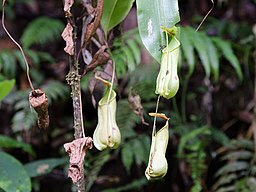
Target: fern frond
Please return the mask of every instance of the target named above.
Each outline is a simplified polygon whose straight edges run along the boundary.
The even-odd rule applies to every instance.
[[[222,131],[219,129],[212,127],[211,130],[211,134],[212,140],[213,140],[225,146],[230,142],[230,140],[226,134]]]
[[[24,48],[28,48],[33,45],[36,44],[43,45],[47,43],[56,41],[56,40],[60,39],[61,33],[61,32],[64,28],[64,24],[60,21],[59,20],[46,17],[39,17],[31,22],[27,27],[24,32],[21,38],[21,41]]]
[[[238,175],[234,173],[231,174],[225,175],[224,175],[219,178],[212,187],[212,190],[215,191],[221,186],[227,185],[230,184],[230,183],[238,178]]]
[[[101,170],[104,164],[109,160],[110,156],[109,150],[105,150],[95,155],[90,157],[89,160],[88,165],[85,169],[86,175],[86,192],[89,192],[93,184],[97,178],[99,173]]]
[[[131,30],[127,32],[124,33],[121,38],[116,38],[114,42],[113,43],[113,48],[112,55],[114,60],[116,64],[116,72],[118,77],[120,77],[128,72],[131,72],[135,70],[136,66],[140,64],[141,58],[140,59],[141,52],[140,48],[141,46],[141,42],[139,39],[139,34],[137,29],[135,30]]]
[[[16,69],[16,62],[15,58],[12,53],[13,52],[7,51],[9,50],[5,50],[0,52],[0,73],[4,74],[5,76],[9,78],[13,78],[15,77]]]
[[[137,69],[133,72],[132,73],[129,80],[129,86],[140,96],[143,101],[149,101],[153,99],[156,99],[155,88],[156,81],[158,69],[156,68],[159,66],[153,65],[149,65],[151,66],[145,65],[141,65],[135,68]]]
[[[244,161],[238,161],[234,162],[229,162],[217,171],[215,175],[217,177],[221,175],[225,175],[229,173],[240,171],[242,171],[248,169],[249,165],[249,163]]]
[[[254,159],[253,142],[247,139],[241,139],[237,140],[232,140],[229,145],[226,145],[226,150],[221,153],[219,158],[221,162],[225,164],[218,169],[214,175],[217,179],[211,187],[213,191],[230,191],[253,191],[251,187],[253,185],[253,181],[256,181],[255,173],[256,169],[256,165]],[[252,184],[249,184],[250,180],[252,181]]]
[[[235,70],[240,80],[244,79],[243,78],[243,76],[240,64],[236,56],[233,51],[232,46],[231,48],[231,43],[215,37],[214,39],[213,37],[213,41],[220,50],[225,58],[227,59]]]
[[[121,100],[118,102],[117,115],[117,123],[120,129],[122,136],[122,140],[124,140],[127,138],[136,136],[136,134],[134,130],[132,129],[135,127],[136,123],[139,123],[140,121],[139,117],[130,109],[129,104],[127,100]]]
[[[244,150],[239,150],[237,151],[230,151],[232,152],[225,154],[222,158],[221,156],[221,160],[230,160],[232,161],[237,160],[235,161],[240,160],[247,160],[251,159],[253,155],[252,152]]]
[[[15,113],[12,119],[12,128],[13,132],[18,132],[26,130],[30,130],[29,129],[36,126],[37,118],[37,116],[35,112],[30,111],[30,109],[28,106],[26,109],[19,111]]]
[[[202,32],[196,32],[193,28],[189,27],[181,27],[181,47],[183,59],[185,60],[188,65],[189,72],[188,73],[190,76],[194,72],[195,64],[194,52],[196,52],[201,62],[207,77],[210,77],[210,75],[213,75],[215,81],[217,81],[219,76],[219,71],[220,69],[219,64],[221,56],[228,60],[234,69],[239,79],[242,80],[243,76],[240,64],[237,58],[229,41],[227,41],[218,37],[211,37]]]
[[[49,81],[48,83],[42,86],[42,91],[43,89],[48,97],[49,103],[50,105],[53,101],[58,99],[63,100],[69,95],[69,91],[70,89],[67,85],[62,83],[58,81]]]

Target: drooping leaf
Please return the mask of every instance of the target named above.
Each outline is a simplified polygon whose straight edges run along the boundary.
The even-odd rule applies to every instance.
[[[30,163],[25,164],[25,168],[27,171],[29,176],[32,177],[36,177],[48,174],[49,173],[55,168],[58,166],[69,163],[67,162],[69,161],[65,158],[49,158],[51,159],[46,159],[34,161]]]
[[[136,3],[137,7],[138,25],[141,38],[144,45],[151,55],[160,63],[161,57],[161,51],[159,50],[162,46],[166,46],[165,37],[163,31],[159,28],[162,26],[169,28],[173,27],[180,20],[179,16],[178,5],[178,0],[151,0],[150,2],[147,0],[137,0]]]
[[[211,39],[212,38],[210,38],[204,34],[203,37],[205,38],[203,38],[205,42],[206,45],[207,43],[207,48],[209,59],[210,66],[211,70],[212,75],[213,73],[214,81],[217,81],[219,77],[219,56],[218,52]]]
[[[21,38],[22,46],[23,44],[24,48],[28,48],[33,45],[36,44],[42,45],[48,42],[52,42],[57,40],[60,39],[60,35],[64,27],[64,24],[59,20],[46,17],[39,17],[31,22],[27,27],[24,32]]]
[[[26,152],[27,152],[32,155],[35,156],[35,152],[31,146],[32,145],[26,144],[28,143],[21,142],[6,136],[2,135],[0,135],[0,147],[3,148],[20,148]]]
[[[136,43],[136,42],[130,39],[127,40],[127,45],[131,50],[133,54],[134,60],[135,58],[135,62],[136,64],[140,63],[141,56],[139,47]]]
[[[5,80],[0,82],[0,102],[8,95],[14,86],[15,84],[15,80],[13,79],[11,80]]]
[[[141,139],[134,139],[132,143],[132,149],[135,153],[134,152],[135,161],[137,165],[141,165],[141,163],[146,163],[148,160],[148,153],[147,149],[145,149],[140,140]]]
[[[216,128],[213,128],[212,126],[211,131],[211,136],[213,140],[223,145],[224,145],[228,144],[230,140],[226,134],[222,131]]]
[[[183,148],[184,150],[185,144],[189,141],[190,141],[196,137],[198,137],[200,135],[209,135],[210,133],[210,128],[209,130],[208,126],[205,126],[195,129],[184,135],[183,134],[180,140],[180,143],[178,147],[178,155],[181,155]]]
[[[231,183],[232,181],[238,178],[238,175],[233,173],[232,174],[226,175],[221,176],[215,183],[212,187],[212,188],[215,192],[217,188],[218,189],[220,186]]]
[[[126,1],[120,0],[105,0],[104,3],[103,12],[101,22],[102,27],[105,33],[106,36],[108,32],[122,21],[127,15],[131,8],[134,1],[135,0],[124,0]]]
[[[130,71],[134,71],[136,67],[135,61],[133,55],[132,51],[130,51],[132,50],[126,47],[123,48],[123,53],[125,54],[127,61],[128,64],[129,62],[128,69]]]
[[[235,190],[235,186],[226,186],[228,187],[225,186],[223,187],[222,187],[214,192],[234,192]]]
[[[24,130],[28,130],[33,127],[36,126],[37,121],[37,117],[36,113],[32,111],[28,108],[26,108],[26,109],[16,112],[12,119],[12,129],[14,132],[18,132]]]
[[[240,81],[241,80],[243,79],[243,76],[240,64],[235,54],[234,53],[230,43],[228,41],[224,41],[218,38],[213,38],[213,41],[216,45],[221,51],[223,55],[230,63],[235,70]]]
[[[1,51],[0,54],[0,69],[5,76],[10,78],[14,78],[15,77],[16,69],[16,62],[15,58],[12,53],[11,51]]]
[[[105,163],[109,160],[110,156],[109,148],[93,156],[88,158],[88,161],[89,167],[85,169],[86,174],[87,178],[86,187],[86,191],[90,191],[90,189],[95,181],[98,177],[100,171]]]
[[[45,92],[48,97],[49,104],[51,104],[53,100],[59,99],[62,100],[66,98],[69,92],[69,87],[66,85],[60,82],[52,80],[53,81],[50,81],[46,84],[42,86],[42,90]]]
[[[188,30],[190,39],[193,44],[193,45],[195,48],[202,63],[203,67],[205,71],[206,77],[210,78],[211,69],[209,59],[207,48],[207,45],[204,40],[204,35],[199,32],[195,32],[192,28],[187,28]]]
[[[10,192],[14,191],[25,192],[30,192],[31,190],[31,183],[30,178],[23,165],[16,159],[12,156],[4,152],[0,151],[0,188],[1,188],[6,191]]]
[[[241,161],[237,161],[235,162],[231,162],[227,164],[226,164],[216,172],[215,176],[218,177],[216,176],[223,175],[229,173],[234,173],[232,172],[240,171],[248,169],[249,164],[247,163],[249,162]]]
[[[240,148],[250,150],[254,150],[254,144],[251,140],[245,139],[234,140],[236,139],[232,140],[231,139],[230,144],[229,142],[226,146],[228,150],[236,150]]]
[[[123,33],[121,37],[115,39],[113,43],[113,48],[112,55],[116,65],[116,73],[118,78],[122,76],[122,75],[126,75],[129,72],[133,72],[140,63],[141,57],[141,51],[140,47],[142,43],[139,39],[139,34],[137,29],[135,30],[130,30],[124,33]]]
[[[117,123],[119,127],[122,127],[122,129],[120,129],[122,137],[121,139],[123,140],[130,137],[134,137],[136,134],[134,130],[133,129],[137,122],[138,123],[140,121],[139,117],[135,114],[129,106],[129,104],[127,100],[121,100],[118,102],[117,115]]]
[[[239,160],[247,160],[252,158],[253,157],[253,153],[249,151],[243,150],[238,150],[240,151],[236,151],[230,152],[224,155],[221,159],[222,160],[232,160],[230,161]]]
[[[180,43],[181,43],[182,52],[184,55],[188,64],[189,70],[189,75],[193,75],[192,74],[194,71],[195,65],[194,50],[194,46],[193,48],[192,43],[188,35],[187,28],[188,27],[184,27],[179,31],[181,31],[180,33],[181,39]]]
[[[130,143],[131,142],[128,142],[124,144],[121,150],[121,155],[122,161],[127,172],[128,173],[130,173],[131,166],[133,162],[134,158],[133,160],[133,152],[134,152]]]

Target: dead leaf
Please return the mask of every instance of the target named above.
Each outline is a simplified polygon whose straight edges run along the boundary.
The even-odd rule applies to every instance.
[[[139,95],[137,94],[130,94],[128,98],[129,105],[130,107],[137,116],[140,117],[142,124],[147,125],[148,127],[149,123],[145,122],[143,115],[143,108],[141,103],[141,99]]]
[[[64,11],[70,13],[70,10],[73,4],[74,4],[74,0],[65,0],[64,3]]]
[[[109,53],[107,51],[107,46],[103,45],[94,55],[91,61],[86,67],[83,74],[84,75],[88,72],[94,70],[96,67],[106,64],[110,57]]]
[[[61,35],[66,42],[66,48],[65,46],[64,51],[70,55],[74,55],[74,43],[72,35],[73,37],[73,29],[72,25],[68,22],[65,28],[62,33],[62,35]]]
[[[37,89],[32,92],[30,92],[29,96],[29,100],[31,107],[33,107],[37,113],[38,115],[38,127],[41,128],[47,128],[49,125],[48,105],[48,99],[46,95],[42,90],[38,89]]]
[[[86,19],[85,23],[84,24],[84,28],[86,29],[83,29],[84,33],[83,34],[83,47],[86,47],[91,38],[95,33],[100,24],[100,21],[102,16],[104,0],[98,0],[97,3],[97,7],[95,8],[93,8],[91,4],[87,3],[84,4],[84,5],[86,8],[89,15]]]
[[[90,137],[86,137],[84,138],[80,138],[72,141],[72,142],[64,144],[65,151],[69,154],[70,160],[69,168],[68,173],[68,177],[70,177],[72,179],[73,183],[77,183],[82,178],[83,174],[83,166],[84,158],[86,154],[86,149],[90,149],[93,147],[92,142],[92,138]]]

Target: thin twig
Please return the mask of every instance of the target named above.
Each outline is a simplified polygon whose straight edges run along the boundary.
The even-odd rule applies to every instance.
[[[210,10],[208,12],[200,23],[196,30],[197,32],[201,26],[211,12],[213,10],[214,6],[214,2],[215,1],[211,0],[212,4],[212,6]]]
[[[156,120],[157,116],[154,116],[153,128],[152,135],[155,136],[156,134]],[[155,114],[159,113],[158,112],[158,109],[161,95],[160,97],[160,94],[157,99],[156,107]]]
[[[32,82],[30,78],[29,71],[29,65],[23,50],[19,43],[16,41],[15,40],[8,31],[6,27],[5,26],[5,0],[3,0],[2,5],[2,25],[4,30],[12,41],[17,45],[21,52],[24,59],[26,65],[26,69],[27,77],[30,87],[32,90],[32,92],[34,92],[34,88]]]

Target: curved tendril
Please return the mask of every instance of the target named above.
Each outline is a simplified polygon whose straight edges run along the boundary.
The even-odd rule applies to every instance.
[[[26,73],[29,84],[31,89],[32,89],[32,94],[35,91],[31,80],[30,78],[29,71],[29,65],[24,52],[22,48],[18,42],[16,41],[15,40],[12,36],[8,31],[5,25],[5,0],[3,0],[2,5],[2,25],[4,30],[9,37],[16,45],[20,50],[24,59],[26,66]]]

